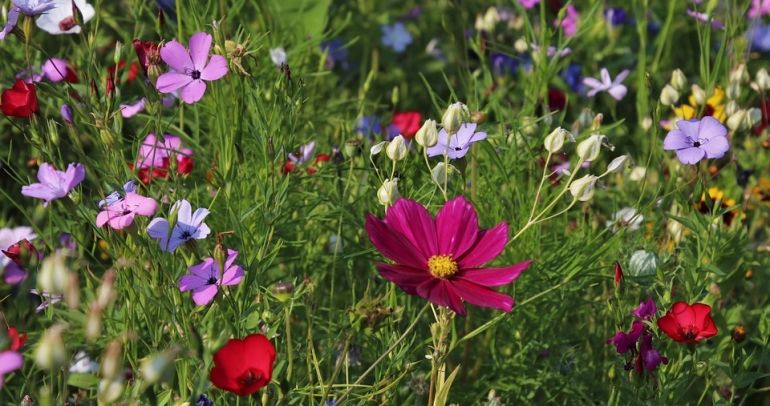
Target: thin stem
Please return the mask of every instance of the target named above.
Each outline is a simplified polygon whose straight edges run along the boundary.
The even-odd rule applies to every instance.
[[[546,159],[543,170],[543,174],[540,181],[535,197],[529,217],[528,222],[532,220],[536,209],[545,180],[547,176],[548,167],[552,154],[549,152]]]

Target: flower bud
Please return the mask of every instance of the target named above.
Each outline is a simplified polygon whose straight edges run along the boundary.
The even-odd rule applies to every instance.
[[[407,149],[405,138],[399,134],[387,145],[386,150],[386,154],[391,160],[396,161],[403,160],[407,156],[408,152],[408,147]]]
[[[628,270],[628,274],[635,277],[640,277],[653,275],[657,269],[660,263],[660,261],[655,253],[642,250],[637,250],[632,255],[629,262]]]
[[[734,68],[731,72],[729,78],[730,83],[740,84],[740,83],[748,81],[750,78],[748,71],[745,64],[741,64]]]
[[[101,337],[102,333],[102,310],[97,307],[95,303],[91,303],[89,310],[86,316],[85,335],[89,342],[93,342],[97,339]]]
[[[530,136],[534,134],[538,128],[537,121],[536,117],[526,116],[521,118],[519,129],[522,135]]]
[[[733,115],[734,114],[740,109],[737,102],[735,100],[731,100],[726,104],[725,108],[725,112],[727,116]]]
[[[639,166],[635,166],[631,171],[629,175],[629,179],[632,181],[638,182],[644,179],[646,175],[647,171],[646,167]]]
[[[99,383],[97,390],[97,397],[101,404],[111,404],[115,402],[119,399],[122,394],[124,387],[124,382],[122,377],[116,380],[112,380],[102,379]]]
[[[559,127],[554,130],[545,138],[544,143],[546,150],[553,154],[559,152],[562,148],[566,139],[573,136],[566,130],[560,127]]]
[[[746,114],[746,125],[748,128],[752,128],[758,124],[759,124],[762,118],[762,113],[760,109],[756,108],[750,108]]]
[[[671,106],[677,103],[680,96],[677,90],[671,85],[667,84],[662,90],[660,96],[660,103],[666,106]]]
[[[115,339],[110,342],[105,350],[102,360],[101,370],[101,374],[103,378],[110,380],[116,379],[122,375],[123,368],[122,357],[122,346],[119,340]]]
[[[437,124],[435,120],[429,119],[428,118],[417,132],[415,136],[415,139],[418,144],[426,148],[432,147],[437,144],[438,140],[438,135]]]
[[[458,170],[451,164],[447,165],[443,162],[439,162],[431,171],[431,177],[434,183],[442,187],[448,182],[448,178],[452,172],[456,172]]]
[[[57,324],[45,331],[40,339],[34,355],[35,362],[39,368],[43,369],[54,370],[64,365],[67,359],[66,349],[61,335],[65,328],[64,324]]]
[[[755,82],[758,89],[763,91],[770,90],[770,76],[765,68],[762,68],[756,73],[755,78]]]
[[[350,158],[357,156],[360,152],[361,148],[361,141],[353,139],[346,140],[343,148],[343,152],[345,157]]]
[[[391,179],[385,180],[377,192],[377,196],[380,203],[385,206],[389,206],[393,204],[400,196],[398,192],[398,178]]]
[[[102,283],[97,291],[97,294],[95,302],[100,309],[104,309],[108,307],[116,298],[117,294],[114,288],[115,275],[115,271],[109,270],[104,274]]]
[[[739,110],[728,118],[726,123],[727,127],[734,131],[738,131],[744,129],[746,122],[746,110]]]
[[[641,122],[641,126],[644,131],[649,131],[652,126],[653,122],[651,117],[647,116],[649,117],[644,117]]]
[[[442,127],[446,130],[449,135],[455,134],[460,128],[462,124],[466,121],[469,116],[469,111],[467,106],[459,101],[450,105],[442,116]]]
[[[64,293],[68,286],[69,282],[69,271],[65,263],[64,253],[58,249],[54,254],[49,256],[43,260],[37,280],[38,287],[40,291],[53,294],[60,294]]]
[[[599,155],[601,147],[602,141],[605,137],[602,135],[597,134],[593,134],[586,139],[579,143],[577,147],[577,151],[579,158],[583,161],[594,161]]]
[[[696,84],[692,84],[691,89],[692,95],[695,100],[696,104],[700,106],[705,105],[707,98],[705,91]]]
[[[383,148],[388,145],[388,141],[383,141],[374,145],[370,148],[370,157],[377,155],[381,152]]]
[[[77,274],[73,272],[69,272],[67,275],[67,286],[64,292],[64,300],[67,305],[70,309],[77,309],[80,303],[80,298],[79,279]]]
[[[593,197],[595,189],[595,184],[598,179],[596,176],[589,174],[578,179],[573,181],[569,186],[570,192],[575,199],[581,201],[588,201]]]
[[[597,113],[593,118],[591,125],[591,130],[595,131],[599,129],[601,127],[603,120],[603,114],[601,113]]]
[[[670,83],[677,91],[685,91],[687,84],[687,79],[682,70],[680,69],[675,69],[672,74],[672,77]]]
[[[727,86],[727,90],[726,92],[727,98],[733,100],[739,98],[739,97],[741,93],[741,87],[739,83],[731,83]]]
[[[290,282],[278,282],[273,286],[272,290],[273,296],[281,302],[285,302],[292,298],[294,290],[294,284]]]
[[[167,380],[174,368],[174,364],[178,351],[177,349],[170,349],[144,359],[141,364],[140,369],[142,376],[147,383],[152,384]]]
[[[514,48],[517,52],[522,53],[526,52],[528,50],[529,46],[525,38],[520,38],[516,40],[514,44]]]
[[[628,159],[630,155],[622,155],[617,157],[611,161],[607,168],[606,173],[610,173],[619,172],[623,170]]]

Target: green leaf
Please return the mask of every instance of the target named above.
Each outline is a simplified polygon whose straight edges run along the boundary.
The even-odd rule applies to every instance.
[[[69,375],[67,382],[68,385],[83,389],[89,389],[96,388],[99,382],[99,378],[95,375],[83,373],[74,373]]]
[[[433,406],[445,406],[451,386],[459,371],[461,365],[458,365],[454,370],[447,378],[445,382],[438,388],[435,400],[434,401]]]

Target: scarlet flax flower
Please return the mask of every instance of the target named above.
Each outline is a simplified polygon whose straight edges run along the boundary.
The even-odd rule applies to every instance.
[[[240,396],[245,396],[253,394],[270,382],[276,354],[274,346],[263,334],[252,334],[242,339],[231,339],[213,355],[214,366],[210,372],[210,380],[216,387],[236,394]]]
[[[508,241],[508,227],[506,223],[501,223],[490,229],[480,230],[476,210],[462,195],[447,202],[439,211],[434,220],[425,207],[413,200],[399,199],[387,212],[385,218],[381,220],[370,214],[366,221],[366,228],[370,241],[386,257],[395,263],[377,263],[377,269],[384,278],[394,283],[407,293],[419,296],[435,304],[449,308],[459,315],[464,316],[466,312],[463,302],[510,312],[514,303],[513,298],[488,288],[510,284],[533,262],[528,260],[513,265],[496,268],[482,268],[503,251]]]
[[[662,317],[657,320],[658,327],[673,340],[680,343],[696,344],[717,334],[718,330],[710,314],[711,308],[709,305],[701,303],[695,303],[691,305],[682,301],[673,304],[672,308]]]
[[[21,79],[17,79],[12,88],[4,90],[1,97],[0,107],[4,115],[11,117],[29,118],[38,111],[38,100],[36,94],[36,88],[34,84],[28,83]]]

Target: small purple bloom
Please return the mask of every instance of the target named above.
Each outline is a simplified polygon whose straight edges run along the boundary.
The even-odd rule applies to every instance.
[[[661,356],[659,352],[652,347],[652,334],[644,334],[639,344],[639,354],[642,368],[650,372],[655,371],[660,364],[668,364],[668,358]],[[637,363],[637,371],[640,372],[640,367]]]
[[[77,185],[83,181],[85,174],[85,169],[80,163],[70,163],[66,171],[58,171],[51,165],[47,163],[40,164],[37,177],[39,182],[22,187],[21,193],[25,196],[45,200],[44,208],[52,201],[67,196]]]
[[[723,30],[725,27],[723,23],[719,20],[712,17],[707,14],[699,12],[692,10],[687,10],[687,15],[695,19],[700,22],[709,23],[713,29]]]
[[[291,162],[295,164],[300,165],[307,163],[311,160],[314,154],[315,150],[315,143],[316,142],[312,141],[307,144],[303,145],[299,147],[299,154],[289,153],[288,158]]]
[[[36,296],[41,300],[41,304],[36,307],[35,312],[39,313],[43,311],[50,306],[60,302],[63,300],[63,295],[59,294],[51,294],[47,292],[39,292],[35,289],[31,289],[30,293]]]
[[[438,141],[436,145],[427,149],[427,153],[429,157],[447,155],[451,159],[458,159],[464,157],[468,152],[472,144],[487,138],[486,132],[476,132],[477,123],[464,123],[456,133],[450,139],[445,129],[441,129],[438,135]]]
[[[203,208],[199,208],[193,212],[190,203],[186,200],[180,200],[175,203],[170,210],[172,218],[177,217],[172,229],[168,220],[163,218],[156,218],[151,221],[147,228],[148,233],[151,238],[158,240],[162,251],[171,252],[183,244],[194,239],[205,239],[211,231],[205,222],[204,224],[205,217],[209,214],[209,210]]]
[[[546,56],[549,58],[562,58],[567,56],[571,54],[572,50],[568,46],[562,49],[558,49],[552,46],[548,46],[546,50]],[[530,48],[533,54],[537,54],[540,52],[540,48],[538,44],[530,44]]]
[[[68,124],[72,124],[73,122],[73,112],[71,108],[68,104],[62,104],[61,108],[60,109],[60,113],[63,120]]]
[[[770,51],[770,24],[766,24],[754,23],[747,34],[749,38],[751,51],[765,53]]]
[[[132,117],[141,112],[145,109],[146,98],[142,97],[141,99],[136,102],[132,104],[121,104],[120,106],[121,116],[124,118],[128,118]]]
[[[604,14],[605,20],[612,26],[618,26],[626,24],[627,20],[627,15],[624,9],[620,7],[610,7],[604,10]]]
[[[636,318],[644,320],[648,320],[656,314],[657,310],[656,305],[651,297],[646,300],[641,302],[638,307],[634,309],[632,313]]]
[[[752,4],[747,16],[754,19],[759,18],[766,15],[770,15],[770,0],[752,0]]]
[[[627,333],[623,331],[619,331],[607,342],[610,344],[615,345],[616,349],[619,354],[624,354],[635,348],[635,344],[639,339],[644,331],[645,327],[644,323],[640,321],[634,321],[631,330]]]
[[[678,158],[683,164],[693,165],[705,158],[721,158],[729,149],[729,144],[726,136],[727,132],[727,128],[716,119],[710,116],[707,116],[701,119],[679,120],[676,124],[676,128],[669,132],[664,140],[664,150],[675,150]]]
[[[173,69],[161,75],[157,80],[156,87],[160,93],[169,93],[179,90],[179,96],[185,103],[192,104],[198,102],[203,96],[206,90],[206,81],[218,80],[228,73],[227,59],[220,55],[212,55],[209,60],[212,39],[211,35],[203,32],[198,32],[189,39],[189,50],[175,40],[164,45],[160,51],[161,59]]]
[[[508,55],[501,53],[494,53],[490,55],[490,60],[492,72],[496,77],[515,76],[517,72],[519,63],[518,64],[518,60]]]
[[[337,66],[344,70],[349,70],[349,65],[347,60],[348,56],[348,53],[341,38],[335,38],[328,41],[322,42],[320,46],[322,52],[327,54],[325,63],[325,67],[330,70]]]
[[[383,25],[380,27],[382,32],[381,41],[383,45],[390,48],[397,53],[403,53],[408,45],[413,42],[412,35],[406,29],[405,25],[401,22],[397,22],[391,25]]]
[[[380,118],[376,116],[364,116],[359,119],[355,131],[360,134],[369,137],[375,134],[379,134],[382,130],[380,122]]]
[[[220,269],[220,265],[214,258],[210,257],[206,258],[203,262],[192,266],[188,269],[189,273],[181,277],[178,284],[181,292],[192,290],[192,297],[197,306],[201,306],[209,304],[214,298],[217,293],[220,286],[235,285],[239,284],[244,275],[243,267],[233,264],[238,255],[237,251],[228,248],[227,253],[227,259],[223,265],[224,270]]]
[[[526,9],[530,9],[540,3],[540,0],[519,0],[519,4],[525,8]]]
[[[583,79],[583,84],[591,88],[586,95],[591,98],[600,92],[607,91],[615,100],[622,100],[625,96],[627,92],[627,88],[622,83],[629,74],[629,70],[624,70],[619,73],[613,81],[606,67],[602,68],[600,72],[601,80],[590,77]]]
[[[564,33],[567,37],[571,37],[575,35],[577,31],[577,28],[580,15],[572,4],[568,4],[566,10],[566,14],[564,18],[560,21],[558,19],[554,22],[554,26],[562,27]]]
[[[576,63],[570,63],[568,67],[562,72],[561,77],[570,88],[577,93],[579,93],[583,90],[582,77],[582,68],[580,64]]]
[[[50,58],[44,62],[41,68],[43,76],[51,82],[55,83],[66,80],[71,73],[71,68],[66,60],[58,58]]]

